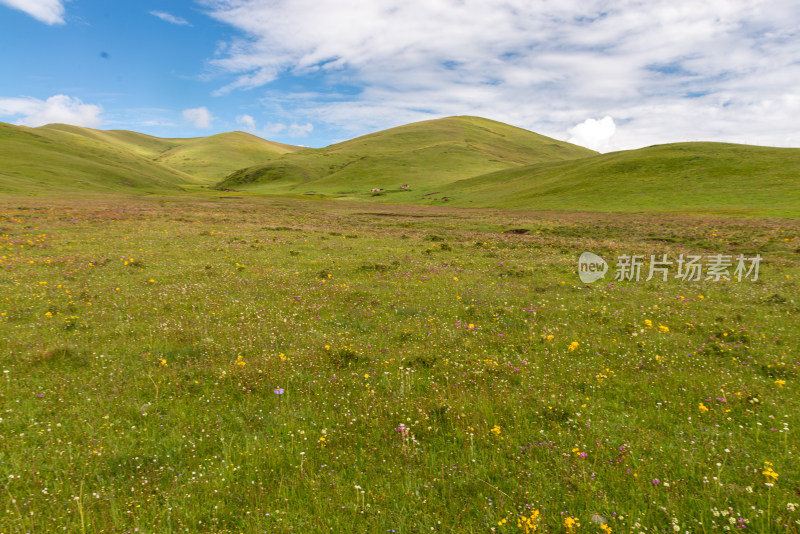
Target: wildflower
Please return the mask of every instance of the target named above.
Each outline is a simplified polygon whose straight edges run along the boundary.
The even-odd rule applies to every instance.
[[[657,479],[652,479],[651,481],[653,485],[657,485],[661,483],[660,479],[659,479],[655,478]]]
[[[495,436],[500,436],[501,432],[501,427],[497,425],[493,425],[495,426],[489,431],[495,434]]]
[[[579,519],[575,517],[567,516],[563,522],[563,526],[566,527],[568,532],[572,533],[580,526]]]
[[[283,395],[285,390],[279,387],[273,390],[276,395]]]
[[[236,362],[235,362],[237,366],[243,367],[247,364],[246,363],[243,359],[243,357],[242,355],[238,355],[237,358]]]
[[[661,332],[667,333],[670,331],[668,326],[663,325],[659,325],[658,327]]]
[[[288,359],[284,353],[280,353],[279,356],[280,360],[283,361],[287,361],[287,359]]]
[[[653,325],[652,321],[648,319],[647,318],[644,322],[647,327],[652,327]]]
[[[548,334],[545,339],[547,340],[545,341],[552,341],[554,339],[554,335],[550,334]]]
[[[785,380],[779,379],[774,382],[779,388],[782,388],[785,384],[787,382],[783,381]]]
[[[538,522],[540,513],[539,510],[532,510],[528,516],[520,516],[517,522],[517,527],[523,530],[524,534],[528,534],[535,533],[538,528]]]
[[[571,352],[577,349],[579,345],[580,344],[576,341],[574,341],[568,346],[568,350]]]
[[[602,524],[600,527],[601,531],[605,534],[609,534],[612,532],[612,528],[610,527],[606,524]]]
[[[164,367],[168,366],[167,360],[164,358],[160,358],[160,364],[163,368]]]
[[[701,413],[705,413],[709,411],[709,408],[707,407],[701,402],[700,404],[699,402],[699,409]]]
[[[497,522],[498,526],[501,526],[507,522],[507,520],[508,519],[504,518]]]
[[[765,467],[762,473],[767,479],[767,485],[771,486],[779,478],[779,474],[773,470],[771,462],[765,462]]]

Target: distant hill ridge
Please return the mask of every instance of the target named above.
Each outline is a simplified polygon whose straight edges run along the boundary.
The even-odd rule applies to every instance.
[[[39,194],[69,192],[73,194],[187,192],[212,187],[255,195],[308,196],[367,201],[522,209],[587,210],[688,210],[800,216],[800,149],[763,147],[722,143],[676,143],[604,154],[495,121],[469,116],[459,116],[407,124],[317,149],[275,143],[241,131],[194,138],[164,139],[130,131],[93,129],[57,124],[34,128],[0,123],[0,194]]]
[[[311,192],[340,195],[374,189],[395,190],[407,183],[415,188],[440,186],[469,177],[535,163],[581,158],[597,154],[591,150],[488,119],[464,116],[424,121],[377,132],[319,149],[308,149],[287,154],[262,164],[236,171],[219,184],[219,188],[245,188],[262,192]]]

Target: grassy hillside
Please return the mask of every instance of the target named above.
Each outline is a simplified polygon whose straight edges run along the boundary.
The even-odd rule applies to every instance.
[[[518,166],[547,161],[559,161],[594,155],[593,151],[498,122],[474,117],[452,117],[411,124],[371,134],[321,149],[308,149],[285,155],[267,163],[235,172],[219,184],[218,188],[245,189],[256,192],[316,192],[325,194],[367,196],[372,188],[382,188],[384,194],[400,191],[400,186],[407,183],[412,190],[435,187],[469,177]]]
[[[100,130],[64,124],[50,124],[36,129],[38,131],[61,131],[97,140],[131,152],[149,159],[154,159],[165,152],[193,140],[194,139],[163,139],[136,132],[123,130]]]
[[[0,193],[35,194],[46,192],[133,192],[180,191],[217,183],[216,187],[258,194],[296,195],[313,194],[341,199],[430,204],[445,203],[456,206],[513,209],[611,211],[648,210],[693,211],[800,216],[800,150],[719,143],[685,143],[654,146],[642,149],[601,154],[498,122],[472,117],[451,117],[397,127],[319,149],[308,149],[271,142],[239,131],[198,138],[162,139],[130,131],[106,131],[63,125],[29,128],[0,123]]]
[[[180,191],[183,185],[197,183],[196,179],[189,175],[157,163],[124,147],[112,145],[93,136],[74,132],[68,127],[29,128],[0,123],[0,192],[25,194],[57,191],[110,192]]]
[[[163,139],[135,132],[118,130],[105,131],[61,124],[53,124],[38,128],[29,128],[0,123],[0,192],[13,193],[33,193],[51,191],[62,191],[90,192],[180,190],[184,188],[214,183],[236,169],[273,158],[299,148],[268,141],[242,132],[233,132],[198,138],[176,139]]]
[[[192,175],[208,183],[216,183],[235,170],[269,160],[284,154],[296,151],[299,147],[272,142],[243,132],[230,132],[210,136],[186,140],[163,152],[154,159],[158,162]]]
[[[446,198],[455,205],[504,208],[591,210],[623,211],[628,210],[713,210],[734,211],[767,210],[776,214],[800,214],[800,149],[773,148],[719,143],[681,143],[655,146],[642,149],[605,154],[579,160],[532,165],[493,173],[456,182],[440,189],[439,195],[424,197],[417,195],[414,201],[439,202]]]

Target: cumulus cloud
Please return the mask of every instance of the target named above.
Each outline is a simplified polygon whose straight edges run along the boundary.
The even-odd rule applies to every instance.
[[[256,130],[256,125],[255,120],[251,115],[243,114],[245,115],[240,115],[236,117],[236,122],[244,127],[248,131],[252,132]]]
[[[733,136],[748,136],[768,144],[798,143],[797,117],[800,71],[799,11],[794,0],[676,0],[666,3],[649,0],[565,0],[554,2],[471,0],[342,0],[333,4],[311,0],[199,0],[213,17],[239,30],[240,35],[223,46],[211,63],[233,78],[217,94],[258,88],[287,76],[310,76],[332,88],[347,87],[343,94],[319,93],[299,101],[285,100],[280,106],[300,124],[324,122],[341,130],[371,130],[425,118],[458,114],[482,115],[564,139],[571,137],[570,129],[590,117],[612,116],[616,122],[616,148],[690,139],[726,140]]]
[[[196,128],[203,129],[207,129],[211,128],[213,117],[206,107],[201,107],[197,108],[194,108],[183,110],[182,117]]]
[[[313,130],[313,126],[310,122],[302,125],[296,123],[292,123],[288,128],[288,133],[290,137],[307,137]]]
[[[291,137],[306,137],[314,131],[313,123],[308,122],[304,124],[293,123],[289,125],[278,122],[271,122],[266,124],[260,129],[257,128],[256,121],[251,115],[245,114],[236,117],[236,122],[249,132],[264,137],[269,137],[283,133]]]
[[[0,0],[0,4],[22,11],[42,22],[49,25],[62,24],[65,22],[64,18],[65,12],[63,0]]]
[[[150,11],[149,13],[154,16],[162,20],[175,25],[191,26],[191,24],[185,19],[181,17],[175,16],[167,12],[159,11]]]
[[[601,152],[607,152],[615,149],[612,140],[616,130],[616,125],[612,117],[607,116],[599,120],[590,118],[573,127],[568,130],[570,136],[568,142],[586,147]]]
[[[34,127],[52,123],[61,123],[89,127],[99,127],[103,122],[101,117],[102,107],[97,105],[85,104],[79,99],[65,95],[55,95],[43,101],[32,97],[24,98],[0,98],[0,116],[9,117],[17,124]]]

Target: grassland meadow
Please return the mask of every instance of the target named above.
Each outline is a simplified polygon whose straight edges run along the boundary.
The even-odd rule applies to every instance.
[[[747,219],[708,215],[503,211],[226,196],[153,196],[145,198],[7,198],[0,201],[0,406],[0,532],[217,533],[294,532],[625,533],[800,532],[799,408],[800,344],[800,237],[795,219]],[[607,259],[627,254],[760,254],[763,258],[758,280],[613,280],[612,275],[587,285],[578,278],[578,256],[587,250]]]

